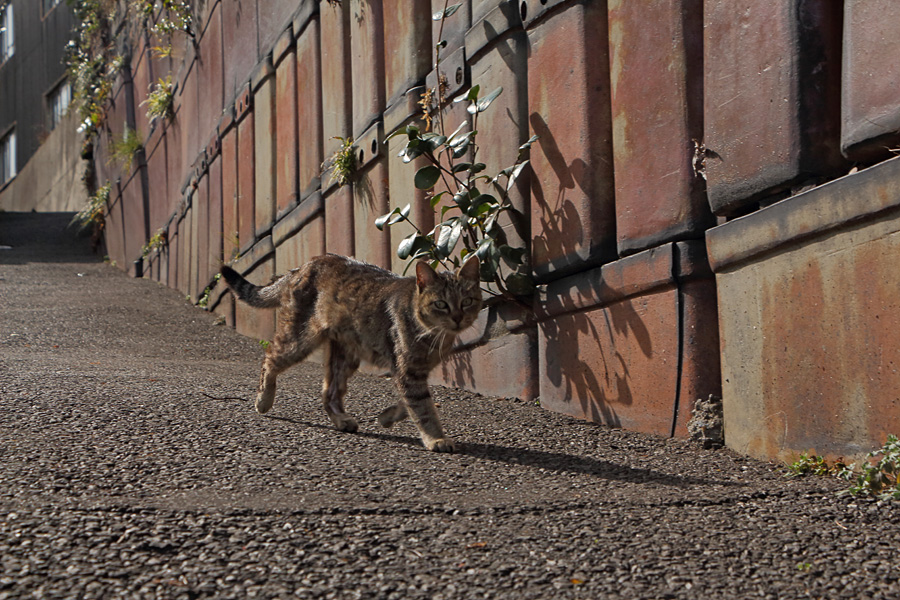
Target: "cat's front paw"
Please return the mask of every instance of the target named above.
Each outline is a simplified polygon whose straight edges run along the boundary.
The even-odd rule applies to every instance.
[[[456,446],[453,440],[449,438],[442,438],[438,439],[432,439],[427,441],[425,445],[428,450],[436,452],[441,452],[452,453],[456,451]]]
[[[337,430],[350,433],[354,433],[358,431],[358,422],[354,418],[347,415],[333,415],[332,420]]]
[[[259,393],[255,405],[256,410],[260,414],[264,414],[270,410],[274,403],[275,396],[274,393],[269,394],[263,393]]]

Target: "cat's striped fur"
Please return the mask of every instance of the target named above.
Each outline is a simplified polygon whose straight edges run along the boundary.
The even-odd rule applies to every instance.
[[[320,346],[325,350],[324,378],[322,398],[326,413],[339,431],[357,431],[357,421],[345,412],[343,401],[348,380],[363,360],[390,370],[400,395],[400,402],[382,411],[377,420],[385,428],[410,416],[417,427],[426,448],[436,451],[454,451],[453,441],[445,436],[436,412],[427,383],[428,375],[447,355],[457,335],[473,323],[482,305],[478,259],[473,255],[456,273],[436,272],[425,262],[417,263],[415,277],[401,277],[378,267],[341,256],[329,254],[315,258],[264,287],[251,284],[230,267],[223,267],[222,274],[228,285],[242,301],[259,308],[278,308],[275,338],[268,346],[262,369],[256,407],[261,414],[267,412],[274,403],[277,374],[304,359]]]

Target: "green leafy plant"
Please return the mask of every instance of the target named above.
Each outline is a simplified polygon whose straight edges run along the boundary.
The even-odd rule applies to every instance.
[[[167,36],[174,32],[183,32],[191,38],[196,37],[193,28],[193,18],[189,3],[176,0],[134,0],[132,8],[143,21],[145,25],[151,21],[156,10],[160,9],[158,18],[150,29],[154,33]]]
[[[900,500],[900,480],[898,476],[900,472],[900,441],[896,435],[888,435],[887,440],[883,447],[867,454],[867,460],[858,466],[854,463],[843,468],[840,473],[841,477],[851,482],[851,487],[843,492],[856,496],[873,496],[882,501],[893,500]]]
[[[143,142],[139,132],[126,126],[121,136],[113,136],[109,142],[110,161],[119,164],[126,172],[130,172],[132,168],[136,154],[143,149]]]
[[[341,145],[331,156],[322,163],[321,170],[323,174],[330,171],[330,182],[336,182],[341,186],[351,183],[355,177],[357,169],[357,149],[352,138],[336,137],[332,138],[340,141]]]
[[[162,248],[166,247],[168,242],[167,233],[165,230],[160,229],[154,234],[142,248],[142,257],[146,257],[152,253],[160,251]]]
[[[207,308],[212,288],[221,278],[221,273],[217,273],[214,278],[213,283],[205,288],[200,298],[198,299],[197,306],[201,308]]]
[[[825,458],[804,452],[800,454],[797,460],[787,466],[789,476],[795,476],[816,475],[820,476],[837,475],[847,466],[840,460],[832,464],[828,463]]]
[[[397,256],[410,261],[421,259],[457,269],[468,255],[475,254],[481,261],[481,279],[489,292],[515,300],[533,292],[534,284],[529,272],[527,247],[511,243],[500,219],[506,213],[512,221],[521,218],[508,197],[516,181],[528,164],[527,154],[537,135],[519,147],[516,162],[495,174],[488,174],[486,165],[478,160],[480,147],[477,139],[479,115],[487,110],[503,91],[500,87],[483,96],[477,84],[453,102],[466,102],[471,122],[465,121],[448,135],[444,126],[443,110],[446,105],[444,79],[440,70],[440,51],[446,44],[441,38],[445,20],[457,11],[461,4],[448,6],[446,1],[443,9],[433,14],[433,20],[441,22],[436,50],[437,89],[427,90],[420,103],[425,109],[425,131],[413,124],[391,133],[387,139],[406,135],[406,145],[398,155],[405,164],[423,157],[428,164],[419,168],[413,177],[416,188],[429,192],[431,207],[440,211],[440,222],[429,231],[424,231],[410,219],[411,205],[396,208],[376,219],[375,224],[380,231],[401,222],[408,222],[415,231],[398,242]],[[437,125],[438,132],[427,131],[432,123]]]
[[[112,183],[108,181],[88,198],[88,202],[73,218],[71,224],[78,224],[80,231],[89,227],[96,227],[102,229],[105,223],[105,210],[109,201]]]
[[[155,84],[151,85],[148,97],[141,105],[147,104],[147,117],[152,121],[159,119],[168,120],[174,116],[174,88],[171,75],[168,75],[165,79],[161,78]]]

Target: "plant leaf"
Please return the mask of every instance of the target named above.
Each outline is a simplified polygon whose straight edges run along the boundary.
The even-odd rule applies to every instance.
[[[436,21],[440,21],[444,19],[453,15],[463,4],[456,4],[449,6],[444,10],[436,11],[432,16],[432,20]]]
[[[484,112],[498,96],[502,93],[503,89],[502,87],[498,87],[498,88],[483,98],[479,99],[467,108],[468,112],[472,114],[479,112]]]
[[[532,135],[531,138],[519,147],[519,152],[530,149],[533,143],[539,139],[539,135]]]
[[[387,225],[389,226],[406,219],[410,213],[411,209],[411,204],[407,204],[403,209],[395,209],[394,212],[395,214],[388,220]]]
[[[390,212],[380,216],[375,220],[375,225],[378,229],[383,231],[385,226],[390,218],[398,212],[397,207]]]
[[[440,170],[435,165],[428,165],[419,169],[416,173],[414,179],[414,184],[417,189],[426,190],[433,188],[434,186],[440,178]]]
[[[456,103],[464,101],[469,101],[473,102],[477,100],[480,89],[480,85],[477,84],[471,88],[465,96],[460,96],[453,101]]]
[[[524,168],[530,161],[527,160],[517,164],[513,169],[509,176],[506,187],[508,192],[512,187]]]

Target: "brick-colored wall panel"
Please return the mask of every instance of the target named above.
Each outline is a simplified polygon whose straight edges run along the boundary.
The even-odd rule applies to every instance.
[[[715,305],[715,287],[700,242],[666,244],[549,284],[537,305],[539,317],[539,373],[541,402],[546,408],[613,426],[662,435],[684,435],[694,400],[721,393],[718,363],[718,333],[714,322],[710,322],[708,310]]]
[[[201,140],[207,139],[221,118],[225,100],[222,31],[222,3],[217,2],[214,6],[209,18],[208,24],[200,40],[195,65],[200,96],[198,119],[198,128]]]
[[[280,35],[288,28],[292,27],[291,19],[296,9],[305,0],[257,0],[258,7],[259,47],[262,53],[269,52],[275,44]]]
[[[141,132],[145,140],[149,134],[150,129],[149,122],[147,115],[147,104],[144,104],[148,97],[151,85],[155,85],[156,81],[151,79],[150,74],[150,63],[147,54],[150,50],[144,50],[134,55],[132,67],[132,73],[136,107],[135,114],[135,125],[137,130]]]
[[[426,74],[431,70],[432,54],[431,31],[432,27],[431,12],[429,4],[420,0],[385,0],[383,4],[384,30],[384,58],[386,103],[389,107],[409,89],[422,83]]]
[[[420,157],[409,163],[403,163],[398,154],[406,145],[408,140],[406,136],[398,136],[388,141],[384,147],[387,155],[389,209],[397,207],[403,208],[408,202],[411,206],[410,219],[423,231],[429,231],[435,226],[435,213],[424,191],[417,189],[414,184],[414,178],[417,170],[428,164],[427,159]],[[385,134],[410,124],[424,127],[420,117],[422,110],[418,102],[424,88],[420,87],[414,89],[385,112]],[[411,225],[403,222],[390,227],[390,246],[391,270],[401,274],[409,261],[398,258],[396,251],[398,242],[415,231]]]
[[[791,0],[775,4],[762,0],[705,0],[704,5],[704,125],[707,154],[705,165],[710,206],[716,214],[733,214],[753,208],[760,198],[787,189],[796,184],[835,174],[844,167],[839,151],[840,53],[840,4]]]
[[[200,90],[198,86],[196,62],[191,68],[190,72],[184,81],[182,91],[176,92],[180,106],[178,117],[181,125],[182,158],[186,167],[185,172],[194,164],[208,136],[208,132],[201,133],[199,127],[200,105]]]
[[[330,157],[340,146],[340,141],[334,138],[351,136],[351,68],[349,10],[351,2],[332,3],[327,0],[320,0],[320,37],[322,102],[321,100],[324,157]],[[321,188],[326,189],[326,184],[323,180]]]
[[[192,244],[192,219],[193,215],[191,209],[187,208],[183,213],[178,223],[179,235],[178,253],[177,258],[176,287],[183,295],[189,295],[190,291],[191,271],[191,265],[190,256]]]
[[[168,191],[169,183],[167,171],[166,148],[166,139],[161,136],[159,141],[148,156],[146,161],[149,185],[148,190],[148,219],[151,235],[166,224],[171,214],[168,199]]]
[[[181,186],[188,169],[182,159],[182,122],[181,113],[177,112],[175,118],[166,123],[165,130],[166,155],[167,165],[166,171],[167,177],[167,206],[165,212],[170,216],[181,200]]]
[[[705,183],[694,168],[695,144],[703,138],[702,117],[702,0],[667,0],[653,3],[617,3],[609,10],[611,96],[615,177],[616,230],[619,255],[629,254],[675,239],[698,237],[713,222],[705,194]]]
[[[333,187],[324,193],[326,240],[326,251],[332,253],[348,256],[355,256],[354,219],[354,194],[350,185],[341,187]]]
[[[477,140],[479,148],[477,160],[487,166],[485,173],[493,175],[515,163],[519,154],[518,148],[529,138],[528,115],[527,62],[528,50],[527,36],[521,28],[517,28],[491,41],[477,52],[470,52],[472,33],[467,36],[466,53],[470,68],[471,86],[480,85],[480,97],[484,97],[502,86],[503,90],[486,111],[477,114],[477,122],[473,121],[473,127],[478,131]],[[525,246],[530,238],[530,202],[529,191],[530,171],[526,170],[520,176],[516,185],[509,191],[509,200],[518,213],[514,221],[509,218],[513,213],[507,213],[498,221],[506,232],[510,245],[518,247]],[[495,16],[506,17],[498,8],[487,17]],[[448,135],[457,125],[445,123]],[[506,21],[504,17],[495,27],[498,31]]]
[[[298,232],[286,240],[276,248],[276,273],[281,274],[303,265],[312,258],[325,253],[325,228],[324,213],[320,212],[315,216]]]
[[[230,1],[221,2],[222,9],[224,61],[223,60],[224,78],[223,86],[225,102],[228,102],[235,97],[246,82],[252,69],[257,62],[259,54],[257,22],[257,0],[242,0],[238,2]]]
[[[366,262],[385,268],[390,269],[392,249],[390,231],[379,231],[374,224],[375,219],[389,211],[388,204],[389,185],[387,160],[382,143],[384,136],[381,123],[368,129],[358,140],[360,171],[352,186],[354,201],[354,217],[355,257]]]
[[[290,48],[285,51],[283,55],[277,58],[275,78],[275,141],[276,152],[275,156],[276,174],[276,215],[279,219],[299,201],[298,184],[298,128],[297,75],[296,52],[292,43]]]
[[[141,251],[148,238],[143,186],[142,179],[146,177],[145,166],[134,170],[132,177],[123,184],[121,192],[122,196],[124,235],[124,244],[123,248],[125,264],[121,267],[132,275],[135,275],[133,262],[141,257]]]
[[[456,50],[463,47],[465,35],[472,24],[472,12],[470,0],[459,0],[449,4],[461,4],[453,15],[444,20],[443,24],[439,21],[432,21],[432,38],[434,42],[431,46],[432,50],[432,58],[431,65],[433,66],[436,51],[435,47],[438,42],[439,38],[447,42],[446,47],[441,49],[441,56],[444,57]],[[431,0],[431,11],[433,15],[444,8],[445,0]]]
[[[530,133],[540,135],[540,141],[531,150],[532,190],[531,224],[533,269],[539,280],[548,280],[613,259],[616,251],[610,112],[608,46],[606,38],[607,16],[605,5],[595,2],[573,2],[551,16],[527,25],[531,49],[528,58],[528,96]]]
[[[237,125],[237,164],[238,174],[237,183],[238,223],[239,245],[242,251],[252,246],[255,240],[255,215],[256,211],[255,200],[255,152],[254,129],[254,113],[251,111],[246,113]]]
[[[123,270],[127,269],[125,242],[125,228],[123,207],[124,203],[121,194],[120,185],[113,184],[110,194],[109,204],[106,210],[104,230],[107,256],[110,261],[114,262],[117,267]]]
[[[271,340],[274,335],[275,323],[275,310],[253,308],[242,302],[235,302],[235,327],[238,332],[246,336],[261,340]],[[272,256],[260,262],[251,272],[243,274],[247,279],[256,285],[267,285],[275,274],[275,258]]]
[[[255,212],[254,223],[256,238],[261,238],[269,232],[274,224],[276,209],[276,169],[277,165],[276,154],[276,141],[275,86],[274,69],[267,61],[263,67],[265,73],[261,75],[258,83],[254,80],[253,110],[254,126],[254,144]]]
[[[223,214],[224,205],[223,201],[222,158],[218,156],[209,164],[208,179],[208,191],[209,203],[207,227],[208,231],[208,247],[206,255],[206,277],[207,283],[215,276],[223,262],[223,241],[224,237]]]
[[[433,383],[475,391],[483,395],[531,400],[537,397],[539,393],[537,377],[537,337],[535,328],[521,332],[511,333],[477,346],[466,348],[453,354],[443,363],[435,369],[430,378]]]
[[[842,123],[841,142],[844,153],[852,159],[865,161],[890,158],[890,148],[900,147],[900,42],[900,4],[893,0],[845,0],[844,5],[842,89]]]
[[[195,195],[195,205],[197,213],[196,230],[198,237],[196,245],[197,251],[195,258],[196,264],[196,274],[194,278],[198,296],[202,294],[203,289],[208,285],[213,276],[209,273],[210,235],[210,222],[211,204],[209,178],[208,173],[199,179]]]
[[[296,43],[297,84],[298,166],[298,190],[300,199],[305,198],[320,187],[320,173],[323,160],[323,140],[322,75],[319,24],[318,18],[312,18],[298,35]]]
[[[365,0],[349,0],[350,10],[350,45],[352,92],[351,104],[352,108],[351,127],[354,136],[360,136],[383,113],[385,106],[384,20],[382,3]]]
[[[226,130],[222,137],[221,143],[222,197],[222,206],[223,260],[227,263],[234,259],[240,250],[239,245],[238,158],[238,136],[236,127],[232,126]]]

